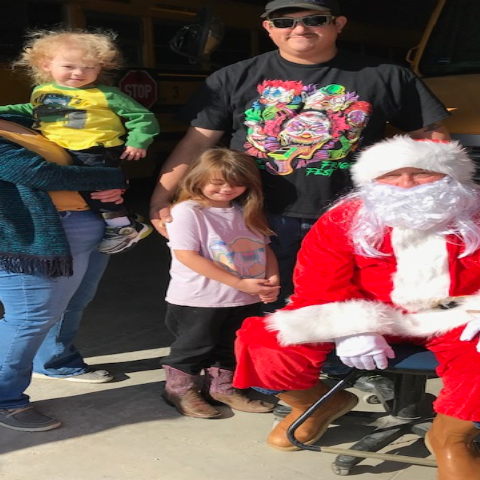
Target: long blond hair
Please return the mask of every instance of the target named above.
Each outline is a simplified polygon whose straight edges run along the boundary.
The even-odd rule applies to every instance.
[[[208,205],[208,199],[203,195],[202,190],[212,177],[213,173],[219,173],[228,184],[235,185],[241,185],[246,187],[245,191],[233,201],[243,208],[245,224],[249,230],[266,235],[273,235],[272,231],[268,226],[263,207],[263,195],[262,184],[258,168],[253,159],[248,155],[239,151],[223,148],[212,148],[203,152],[192,164],[180,184],[177,194],[176,204],[188,200],[193,200],[203,205]]]
[[[67,48],[79,49],[85,61],[101,65],[101,71],[98,78],[98,83],[109,85],[113,83],[113,73],[121,67],[123,62],[121,53],[115,43],[116,35],[110,31],[89,32],[75,29],[63,29],[54,31],[46,30],[37,30],[29,33],[28,38],[18,59],[13,62],[12,67],[24,69],[34,85],[48,83],[53,80],[50,73],[42,68],[44,64],[49,62],[59,50]]]

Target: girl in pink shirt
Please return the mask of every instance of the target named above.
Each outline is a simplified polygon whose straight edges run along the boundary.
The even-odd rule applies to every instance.
[[[231,386],[235,367],[234,342],[236,333],[245,318],[261,314],[261,302],[268,303],[275,301],[279,291],[278,264],[268,244],[271,232],[264,217],[262,188],[258,169],[252,158],[241,152],[218,148],[205,151],[191,166],[180,187],[177,201],[172,210],[173,221],[167,225],[172,259],[170,274],[171,278],[167,292],[166,325],[175,337],[170,354],[161,361],[166,374],[165,400],[183,415],[199,418],[215,418],[221,413],[210,404],[225,404],[236,410],[251,412],[270,412],[274,405],[257,400],[252,400]],[[202,393],[199,382],[202,370],[206,373]]]

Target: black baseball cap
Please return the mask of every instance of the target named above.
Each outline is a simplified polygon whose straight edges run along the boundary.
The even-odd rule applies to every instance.
[[[266,12],[260,16],[263,18],[268,17],[271,13],[282,9],[291,8],[296,8],[308,10],[317,10],[321,11],[328,10],[334,15],[340,15],[340,7],[337,0],[274,0],[267,3],[265,7]]]

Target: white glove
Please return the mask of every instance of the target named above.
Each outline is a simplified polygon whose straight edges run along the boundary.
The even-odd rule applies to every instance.
[[[480,332],[480,319],[476,317],[476,319],[469,321],[466,325],[460,337],[460,341],[470,341],[474,339]],[[476,349],[480,352],[480,340],[478,341]]]
[[[394,358],[395,354],[382,335],[371,333],[341,337],[335,339],[336,347],[336,353],[344,364],[348,366],[366,370],[383,369],[387,368],[389,358]]]

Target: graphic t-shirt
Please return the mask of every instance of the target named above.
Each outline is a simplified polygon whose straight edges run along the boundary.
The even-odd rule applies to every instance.
[[[265,246],[268,240],[265,236],[251,232],[245,225],[242,209],[237,205],[227,208],[203,207],[195,201],[187,201],[175,205],[172,209],[173,222],[167,224],[169,239],[168,245],[171,250],[185,250],[198,251],[200,255],[210,260],[223,269],[242,278],[265,278],[266,268],[266,251]],[[247,305],[259,302],[259,298],[198,274],[181,263],[172,255],[170,274],[171,278],[166,295],[166,301],[174,305],[205,307],[231,307]]]
[[[378,59],[342,52],[329,62],[315,65],[303,65],[286,61],[276,50],[224,68],[211,75],[185,108],[181,115],[195,127],[231,133],[231,147],[246,152],[256,159],[262,175],[268,211],[294,217],[317,218],[332,200],[351,186],[349,170],[357,150],[382,138],[387,121],[404,132],[409,132],[443,119],[449,114],[439,101],[415,75],[407,69]]]

